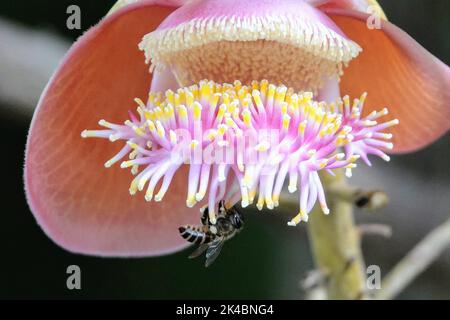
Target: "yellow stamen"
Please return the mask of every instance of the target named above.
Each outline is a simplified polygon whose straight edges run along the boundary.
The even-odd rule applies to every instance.
[[[223,136],[226,132],[228,130],[228,126],[223,124],[222,124],[218,126],[218,130],[217,131],[220,136]]]
[[[305,132],[307,124],[307,121],[306,120],[302,121],[299,125],[298,129],[298,133],[303,135]]]
[[[196,195],[192,195],[188,197],[186,201],[186,206],[190,208],[194,207],[197,202],[195,196]]]
[[[134,101],[143,109],[147,108],[146,107],[146,106],[143,101],[139,98],[135,98]]]
[[[207,139],[210,141],[216,140],[215,139],[218,135],[218,134],[217,130],[210,130],[207,135]]]
[[[176,143],[177,145],[177,137],[176,133],[172,130],[170,130],[169,133],[171,143],[175,145]]]
[[[270,147],[270,143],[267,141],[263,141],[259,143],[255,148],[256,151],[261,152],[266,152]]]
[[[165,137],[165,130],[163,126],[160,121],[157,121],[156,124],[157,133],[161,138]]]
[[[127,145],[133,149],[138,149],[139,147],[137,144],[131,141],[127,141]]]
[[[281,86],[276,89],[275,100],[275,101],[279,103],[284,102],[287,90],[287,87],[283,86]]]
[[[200,144],[198,140],[192,140],[190,144],[190,148],[193,150],[195,150],[199,145]]]
[[[154,132],[156,131],[156,127],[153,121],[149,120],[147,120],[147,125],[150,131],[150,132]]]
[[[285,114],[283,117],[282,123],[283,129],[287,131],[289,128],[291,117],[289,115]]]
[[[308,222],[308,216],[305,211],[301,210],[300,210],[299,214],[295,217],[289,222],[288,221],[288,226],[296,226],[302,221]]]
[[[135,126],[133,126],[133,130],[137,135],[141,137],[145,136],[145,132],[142,129],[142,128]]]
[[[200,103],[196,101],[195,103],[194,101],[193,110],[194,120],[200,120],[201,118],[202,111],[202,107]]]
[[[248,127],[252,126],[251,125],[251,112],[248,110],[244,110],[242,113],[244,124]]]

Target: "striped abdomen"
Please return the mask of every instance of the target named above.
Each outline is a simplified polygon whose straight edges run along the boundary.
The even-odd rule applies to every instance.
[[[180,235],[187,241],[196,244],[200,245],[201,244],[205,244],[209,243],[213,240],[214,236],[211,232],[207,231],[205,231],[203,227],[193,226],[184,226],[179,228]]]

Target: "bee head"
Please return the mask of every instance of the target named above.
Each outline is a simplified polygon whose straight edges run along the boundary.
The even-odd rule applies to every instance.
[[[233,210],[234,211],[231,218],[232,223],[236,229],[241,229],[244,223],[243,215],[236,209],[234,207]]]
[[[235,229],[241,229],[244,223],[243,216],[240,211],[237,210],[235,206],[232,207],[228,209],[225,206],[225,201],[220,201],[219,204],[219,209],[220,217],[217,221],[217,223],[222,226],[221,227],[226,229],[227,228],[232,227]],[[227,225],[231,224],[231,226]]]

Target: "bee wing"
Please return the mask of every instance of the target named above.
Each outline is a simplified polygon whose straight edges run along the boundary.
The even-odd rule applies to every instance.
[[[203,244],[198,247],[190,254],[188,258],[191,259],[193,259],[201,255],[202,253],[208,249],[209,245],[207,244]]]
[[[220,237],[213,241],[208,247],[206,253],[206,258],[205,267],[209,266],[213,263],[220,253],[222,248],[225,241],[223,237]]]

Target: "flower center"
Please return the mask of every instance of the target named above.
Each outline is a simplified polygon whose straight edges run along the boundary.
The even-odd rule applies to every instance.
[[[132,196],[147,185],[146,201],[162,201],[177,170],[183,165],[189,165],[189,175],[187,183],[187,206],[191,207],[207,197],[211,223],[216,221],[217,204],[225,198],[229,207],[241,199],[241,205],[245,207],[252,203],[258,194],[257,206],[261,211],[265,204],[270,210],[277,206],[285,179],[289,180],[289,192],[300,190],[299,204],[300,212],[289,224],[295,225],[308,219],[308,214],[318,200],[325,214],[329,212],[318,173],[321,169],[328,171],[339,168],[346,168],[349,175],[359,157],[367,161],[367,154],[375,154],[388,161],[389,157],[380,149],[392,149],[392,144],[387,142],[392,136],[381,131],[398,123],[398,119],[378,125],[376,119],[387,114],[387,109],[360,118],[366,94],[351,103],[348,97],[330,104],[314,101],[312,92],[297,92],[284,86],[276,86],[265,80],[246,86],[237,80],[232,84],[220,84],[210,81],[202,81],[197,85],[181,88],[176,93],[170,90],[165,93],[151,93],[146,104],[137,98],[137,115],[130,112],[130,118],[123,125],[113,124],[103,120],[98,123],[107,130],[82,131],[82,137],[108,138],[112,141],[122,140],[127,142],[120,152],[104,164],[108,168],[128,155],[130,159],[121,163],[121,168],[132,168],[132,173],[136,175],[130,186]],[[160,184],[159,191],[154,196],[154,190]],[[344,153],[338,152],[341,147],[345,149]]]
[[[333,77],[338,78],[343,74],[343,68],[362,50],[357,44],[314,20],[292,15],[263,15],[265,16],[197,18],[174,27],[155,31],[145,36],[139,47],[145,52],[147,63],[151,63],[151,70],[160,70],[168,66],[173,72],[181,86],[190,85],[208,77],[219,83],[232,82],[236,79],[249,86],[252,80],[268,79],[271,83],[282,83],[297,90],[317,91],[321,86],[324,79]]]

